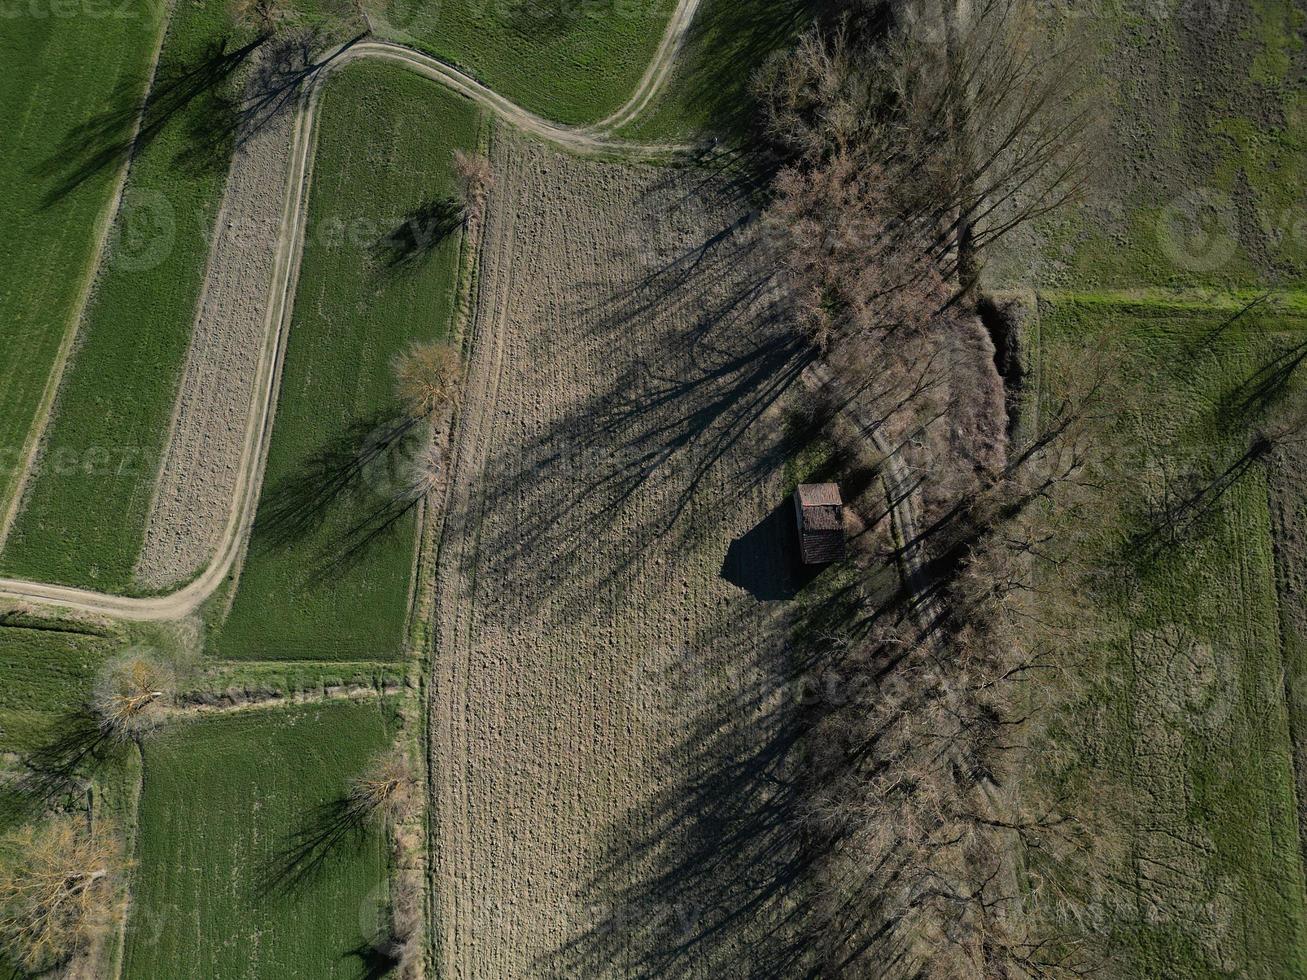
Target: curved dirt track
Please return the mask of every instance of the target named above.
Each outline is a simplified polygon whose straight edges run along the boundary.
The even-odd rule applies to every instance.
[[[317,112],[325,81],[340,67],[363,58],[392,62],[432,80],[490,110],[516,129],[578,153],[633,159],[669,157],[686,148],[673,145],[632,144],[591,129],[556,125],[514,104],[457,69],[411,49],[389,42],[366,40],[347,43],[323,56],[300,97],[293,126],[293,145],[266,319],[266,338],[254,381],[255,403],[246,428],[236,477],[237,487],[217,552],[204,570],[187,585],[169,594],[152,597],[126,597],[74,587],[0,577],[0,597],[141,621],[174,620],[192,613],[222,583],[236,562],[244,535],[253,519],[263,455],[272,426],[276,388],[300,256]],[[668,72],[651,72],[632,99],[647,102]],[[692,15],[699,0],[680,0],[668,34],[683,30],[682,18]],[[665,43],[654,62],[673,58],[680,43]]]

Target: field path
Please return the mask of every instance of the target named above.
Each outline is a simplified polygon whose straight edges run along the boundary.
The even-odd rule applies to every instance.
[[[160,596],[131,597],[15,578],[0,578],[0,597],[141,621],[173,620],[191,614],[225,579],[236,563],[243,539],[254,517],[263,457],[271,431],[280,361],[289,324],[295,281],[303,240],[317,113],[325,83],[333,71],[360,59],[392,62],[473,100],[517,129],[577,153],[627,159],[668,158],[687,148],[675,145],[630,143],[593,130],[554,124],[514,104],[458,70],[412,49],[388,42],[364,40],[347,43],[324,55],[301,93],[293,126],[293,145],[265,322],[265,341],[254,383],[255,399],[244,434],[233,494],[218,549],[201,573],[180,589]],[[677,15],[692,14],[698,0],[682,0]],[[677,45],[663,44],[657,58],[673,58]],[[666,76],[665,72],[652,82],[655,89]],[[668,31],[676,30],[679,22],[675,17]]]

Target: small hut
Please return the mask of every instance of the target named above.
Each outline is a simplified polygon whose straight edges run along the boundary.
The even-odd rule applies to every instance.
[[[845,554],[844,520],[842,499],[838,485],[833,483],[801,484],[794,493],[794,500],[802,561],[806,564],[823,564],[842,558]]]

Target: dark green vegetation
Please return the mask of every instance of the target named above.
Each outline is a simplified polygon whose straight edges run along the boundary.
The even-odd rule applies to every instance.
[[[67,722],[87,701],[97,669],[122,645],[120,639],[72,631],[77,628],[44,621],[13,618],[14,622],[29,624],[0,626],[0,675],[5,679],[0,688],[0,752],[28,753],[44,747],[66,734]]]
[[[381,35],[423,49],[468,71],[498,93],[543,116],[566,123],[598,122],[629,99],[660,43],[674,0],[534,0],[527,2],[484,0],[379,0],[374,9],[374,20]]]
[[[702,0],[679,58],[662,92],[639,119],[621,130],[623,136],[641,141],[698,139],[711,134],[730,138],[748,135],[756,123],[756,106],[749,87],[755,70],[773,53],[788,47],[798,35],[812,24],[819,5],[813,0]]]
[[[252,35],[232,29],[225,5],[180,4],[175,8],[138,139],[132,147],[124,133],[140,109],[130,87],[112,94],[109,107],[86,128],[67,133],[59,178],[72,187],[131,156],[131,171],[93,297],[57,398],[41,454],[0,564],[7,574],[116,591],[128,590],[189,340],[213,223],[224,184],[233,135],[219,124],[223,96],[232,94],[236,74],[254,51]]]
[[[401,655],[415,549],[417,500],[406,492],[417,472],[424,425],[391,442],[399,418],[391,363],[411,342],[445,337],[451,328],[462,236],[458,222],[449,221],[449,195],[453,193],[452,149],[476,146],[478,115],[471,104],[412,74],[384,66],[360,65],[333,79],[324,99],[301,273],[256,526],[233,607],[215,642],[219,654],[231,659],[354,660],[392,659]]]
[[[0,170],[7,176],[0,188],[0,214],[4,215],[4,234],[0,238],[0,401],[0,513],[7,507],[17,476],[17,466],[77,299],[95,260],[97,220],[104,214],[119,168],[108,164],[70,186],[61,156],[68,134],[82,132],[116,109],[123,99],[139,100],[148,82],[149,64],[158,41],[164,8],[157,4],[134,2],[108,6],[104,16],[51,17],[49,6],[33,5],[46,16],[6,16],[0,38],[0,131]]]
[[[1300,81],[1307,75],[1307,11],[1294,0],[1249,0],[1238,2],[1161,1],[1157,3],[1066,4],[1049,44],[1068,44],[1086,57],[1093,98],[1103,107],[1092,172],[1084,206],[1060,212],[1033,233],[1021,235],[993,265],[994,280],[1080,287],[1239,285],[1255,280],[1290,288],[1307,281],[1307,215],[1301,190],[1307,180],[1307,96]]]
[[[1301,604],[1301,595],[1277,596],[1276,550],[1268,498],[1268,474],[1274,478],[1278,453],[1260,438],[1278,431],[1275,417],[1304,392],[1292,370],[1307,338],[1307,316],[1293,303],[1247,310],[1237,302],[1209,306],[1166,300],[1138,301],[1046,296],[1040,307],[1041,354],[1094,335],[1098,344],[1119,349],[1123,368],[1140,391],[1112,433],[1126,472],[1122,521],[1103,531],[1090,562],[1124,563],[1130,574],[1108,577],[1092,600],[1104,616],[1095,639],[1105,660],[1071,731],[1056,731],[1049,751],[1036,752],[1033,764],[1049,777],[1084,780],[1076,790],[1095,801],[1119,787],[1125,806],[1125,894],[1092,910],[1124,976],[1301,975],[1307,968],[1307,915],[1294,753],[1304,729],[1301,650],[1281,644],[1281,600]],[[1058,378],[1043,378],[1044,395],[1057,397]],[[1053,772],[1059,758],[1068,764],[1060,777]]]
[[[387,853],[384,835],[373,828],[341,821],[341,805],[351,780],[388,741],[393,722],[386,704],[372,700],[268,710],[209,718],[162,733],[146,745],[132,911],[129,918],[125,976],[135,978],[291,977],[354,978],[367,975],[376,955],[372,948],[385,924]]]

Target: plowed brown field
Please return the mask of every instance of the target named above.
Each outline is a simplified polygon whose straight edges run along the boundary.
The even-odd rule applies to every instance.
[[[786,956],[785,912],[798,874],[799,854],[788,813],[795,709],[776,680],[786,668],[793,551],[778,438],[786,402],[802,395],[796,378],[804,363],[745,202],[719,179],[690,170],[658,170],[576,160],[499,129],[493,153],[497,176],[482,249],[465,400],[458,426],[438,569],[431,719],[434,923],[438,972],[441,977],[739,975]]]

